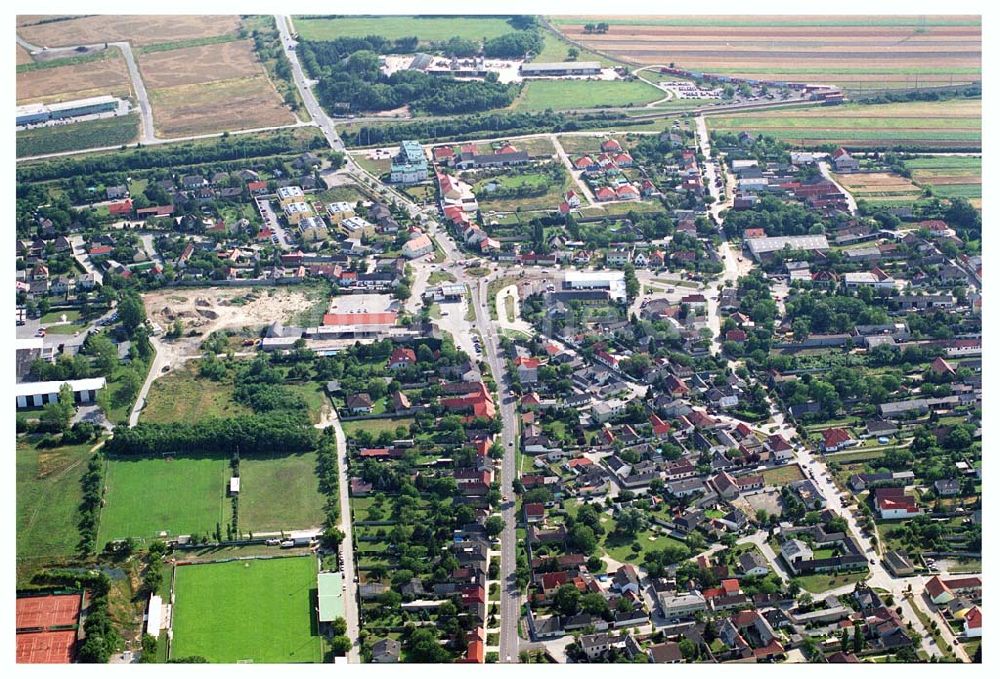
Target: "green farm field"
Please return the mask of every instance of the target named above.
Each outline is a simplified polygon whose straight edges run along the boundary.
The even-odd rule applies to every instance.
[[[978,148],[981,144],[981,100],[953,100],[949,101],[900,103],[876,105],[850,105],[769,111],[748,114],[710,116],[705,119],[711,129],[730,131],[746,130],[769,135],[798,146],[815,146],[829,144],[840,144],[855,148],[923,147],[930,148]]]
[[[314,452],[291,455],[283,455],[271,457],[243,457],[240,461],[240,476],[239,525],[242,532],[255,532],[303,529],[322,525],[324,498],[319,492],[316,470],[317,458]]]
[[[918,185],[929,188],[935,196],[946,198],[960,197],[969,199],[976,207],[981,207],[982,189],[982,157],[946,156],[916,158],[904,161],[905,166],[911,171],[913,181]]]
[[[91,455],[91,444],[40,449],[27,437],[19,437],[16,446],[16,548],[18,581],[46,562],[56,561],[74,555],[80,536],[78,528],[79,507],[83,499],[81,481]]]
[[[589,80],[573,80],[533,80],[525,83],[523,90],[512,106],[517,111],[569,110],[607,107],[623,107],[644,105],[660,99],[667,95],[643,81]]]
[[[173,536],[194,533],[211,534],[218,524],[225,525],[230,519],[231,508],[226,493],[230,472],[228,457],[207,455],[199,457],[156,458],[146,457],[109,459],[105,479],[105,505],[101,514],[97,545],[102,547],[107,541],[128,537],[147,538],[154,537],[162,530]]]
[[[454,36],[469,39],[493,38],[516,30],[505,19],[498,17],[431,17],[409,16],[353,16],[336,18],[293,18],[294,27],[301,39],[318,41],[334,39],[340,37],[364,37],[370,35],[379,35],[391,40],[406,37],[416,36],[423,42],[445,41]]]
[[[124,116],[84,121],[70,124],[24,130],[16,132],[16,149],[17,157],[23,157],[93,148],[116,146],[133,142],[139,136],[139,114],[131,113]]]
[[[314,556],[243,560],[177,567],[175,575],[174,633],[172,657],[203,656],[210,662],[223,663],[246,661],[257,663],[307,663],[323,661],[323,646],[314,621],[318,565]]]

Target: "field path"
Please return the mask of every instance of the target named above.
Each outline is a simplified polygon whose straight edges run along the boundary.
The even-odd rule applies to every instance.
[[[857,213],[857,205],[854,196],[842,185],[838,182],[831,172],[828,163],[820,160],[817,164],[823,177],[835,185],[841,193],[845,195],[848,204],[849,212],[853,215]]]
[[[574,181],[579,191],[587,200],[589,206],[593,207],[597,205],[593,194],[588,186],[579,177],[575,172],[575,169],[568,155],[559,140],[557,134],[548,134],[549,138],[555,149],[558,156]]]
[[[336,410],[331,408],[322,421],[315,426],[320,429],[333,425],[336,435],[341,528],[345,536],[340,548],[340,559],[345,589],[344,596],[344,608],[347,627],[346,635],[352,642],[352,647],[346,656],[349,663],[360,663],[358,648],[359,643],[358,590],[355,571],[355,558],[353,546],[352,516],[350,511],[348,466],[346,437]]]

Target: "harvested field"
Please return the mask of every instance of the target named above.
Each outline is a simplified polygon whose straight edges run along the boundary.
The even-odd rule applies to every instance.
[[[856,148],[890,148],[894,147],[941,148],[978,148],[981,144],[981,101],[976,98],[933,102],[913,102],[877,105],[847,105],[835,107],[816,107],[707,117],[706,121],[710,128],[718,130],[746,130],[769,135],[798,146],[813,146],[835,144]]]
[[[611,25],[606,34],[586,34],[583,27],[586,21],[566,16],[553,21],[567,37],[589,47],[638,64],[669,64],[698,71],[800,82],[826,82],[851,90],[880,90],[963,84],[981,80],[981,23],[978,17],[957,17],[713,16],[709,17],[620,17],[603,20]]]
[[[97,15],[62,21],[22,26],[17,31],[24,40],[37,45],[52,47],[113,41],[128,41],[137,46],[216,36],[235,32],[239,26],[239,17],[235,15]]]
[[[873,203],[890,203],[911,202],[919,198],[923,190],[906,178],[891,172],[877,172],[875,173],[863,173],[835,175],[838,182],[853,195],[856,200],[863,200]]]
[[[454,36],[475,40],[494,38],[515,30],[505,19],[497,17],[457,16],[348,16],[335,18],[293,18],[294,27],[303,40],[332,40],[339,37],[362,37],[370,35],[379,35],[391,40],[416,35],[421,42],[445,41]]]
[[[16,45],[16,65],[26,64],[33,63],[33,59],[28,51],[19,45]]]
[[[255,76],[263,73],[263,67],[258,60],[250,40],[242,40],[155,52],[140,56],[139,63],[145,85],[150,88],[164,88]]]
[[[132,96],[132,87],[125,61],[118,49],[107,51],[105,58],[84,63],[25,71],[16,74],[17,104],[38,103],[51,103],[107,94],[124,97]]]
[[[284,104],[277,92],[265,75],[261,73],[255,76],[207,83],[149,90],[157,135],[167,138],[236,130],[295,124],[295,117]]]

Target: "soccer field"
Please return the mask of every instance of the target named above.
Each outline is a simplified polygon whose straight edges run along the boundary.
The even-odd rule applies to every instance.
[[[194,533],[211,534],[219,523],[223,527],[230,521],[231,507],[226,492],[230,471],[227,458],[219,456],[175,458],[118,458],[109,460],[105,482],[107,489],[99,526],[98,545],[103,548],[106,541],[128,537],[147,538],[154,537],[162,530],[173,536]]]
[[[202,656],[211,662],[230,663],[249,661],[256,663],[288,663],[319,662],[323,660],[322,643],[314,621],[318,566],[314,556],[233,561],[222,563],[182,566],[177,568],[174,583],[173,643],[172,658]]]

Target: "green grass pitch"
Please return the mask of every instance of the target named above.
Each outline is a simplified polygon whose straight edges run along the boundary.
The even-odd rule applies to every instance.
[[[173,619],[174,639],[172,657],[202,656],[211,662],[230,663],[249,661],[256,663],[292,663],[323,662],[322,642],[316,628],[315,613],[318,564],[314,556],[234,561],[222,563],[181,566],[177,568],[174,583],[175,599]]]

